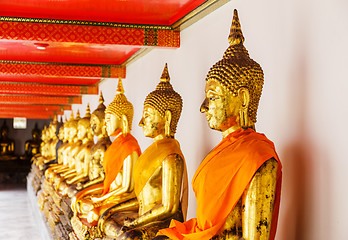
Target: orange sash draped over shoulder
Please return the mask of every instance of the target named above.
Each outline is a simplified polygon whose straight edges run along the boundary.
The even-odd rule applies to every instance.
[[[103,195],[108,193],[110,186],[115,179],[117,175],[121,169],[124,161],[132,152],[136,151],[139,157],[141,153],[141,150],[137,141],[129,132],[125,137],[119,129],[111,136],[117,136],[113,142],[107,149],[104,154],[103,163],[105,173],[104,186]],[[121,134],[118,136],[116,135]]]
[[[281,164],[275,150],[274,145],[264,134],[260,134],[251,129],[244,130],[239,129],[226,137],[210,152],[197,169],[192,181],[193,189],[196,195],[197,201],[197,218],[191,219],[183,223],[173,220],[169,228],[160,230],[160,234],[165,235],[173,239],[189,239],[194,240],[209,239],[216,235],[224,224],[227,218],[240,198],[256,172],[263,163],[268,160],[274,157],[278,162],[278,166],[276,190],[276,194],[272,222],[270,239],[274,239],[277,223],[279,208],[281,184]]]

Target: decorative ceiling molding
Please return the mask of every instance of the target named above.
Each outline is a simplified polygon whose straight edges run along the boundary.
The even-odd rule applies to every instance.
[[[47,105],[45,104],[58,105],[62,105],[81,104],[82,102],[82,98],[81,96],[75,97],[66,97],[46,96],[36,96],[6,95],[0,95],[0,103],[7,103],[28,104],[40,104]]]
[[[72,109],[70,105],[42,105],[36,104],[38,105],[28,104],[0,104],[0,112],[6,112],[10,110],[24,110],[29,112],[32,111],[59,111],[70,110]]]
[[[0,74],[19,75],[44,76],[51,77],[49,76],[60,77],[77,77],[88,78],[121,77],[125,77],[126,70],[125,66],[102,65],[80,64],[52,63],[34,62],[10,61],[0,61]]]
[[[1,83],[0,94],[13,94],[36,95],[42,95],[55,96],[53,95],[62,96],[79,96],[82,94],[99,94],[98,86],[86,86],[66,85],[56,84],[58,85],[42,84],[20,83]]]
[[[125,27],[118,27],[73,24],[50,23],[32,22],[30,19],[21,21],[10,21],[10,17],[8,21],[0,20],[0,30],[1,32],[0,39],[13,40],[20,40],[44,42],[57,42],[78,43],[101,44],[126,45],[141,46],[175,47],[176,48],[180,47],[180,32],[169,29],[162,29],[158,26],[157,28],[134,25],[123,24]]]
[[[0,21],[17,22],[39,23],[59,24],[78,25],[99,26],[115,27],[124,28],[129,28],[150,29],[151,29],[173,30],[174,29],[170,26],[166,25],[157,25],[135,24],[128,24],[124,23],[108,22],[91,21],[73,20],[51,19],[35,18],[13,17],[0,16]]]
[[[35,114],[33,113],[27,112],[22,113],[16,112],[7,112],[9,113],[4,112],[0,112],[0,118],[5,118],[3,119],[9,118],[20,117],[24,117],[28,119],[53,119],[54,115],[57,115],[53,112],[48,112],[50,113],[44,112],[36,112]],[[60,115],[59,112],[58,115]]]
[[[86,85],[96,85],[101,79],[108,78],[126,78],[126,66],[108,65],[75,64],[57,63],[27,62],[15,61],[0,61],[0,82],[23,82],[40,83],[63,84]]]

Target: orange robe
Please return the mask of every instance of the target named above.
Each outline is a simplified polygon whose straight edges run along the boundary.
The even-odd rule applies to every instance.
[[[105,174],[104,182],[96,185],[94,185],[80,191],[76,194],[76,198],[80,197],[83,194],[87,191],[94,189],[99,188],[103,185],[103,195],[108,193],[110,186],[115,179],[117,175],[121,169],[124,161],[133,151],[137,151],[139,157],[141,152],[139,145],[136,139],[128,133],[125,138],[119,129],[110,136],[116,136],[121,133],[107,149],[104,154],[103,162],[103,166]]]
[[[117,136],[113,142],[107,149],[104,154],[103,163],[105,174],[105,178],[103,183],[97,184],[89,187],[79,192],[75,195],[78,200],[81,196],[84,197],[85,192],[103,187],[102,195],[109,193],[110,186],[115,179],[117,175],[121,169],[124,161],[132,152],[136,151],[139,157],[141,155],[141,151],[138,142],[129,132],[125,137],[122,133],[120,129],[115,132],[110,136]],[[86,219],[80,218],[84,225],[91,227],[96,225],[97,221],[90,223],[88,223]],[[94,211],[99,211],[101,207],[94,207]],[[111,203],[111,207],[115,203]],[[120,136],[116,135],[120,134]],[[105,204],[104,209],[106,205]]]
[[[257,133],[251,129],[244,130],[240,129],[226,136],[207,156],[200,165],[195,174],[192,181],[193,189],[196,195],[197,201],[197,218],[191,219],[183,223],[173,220],[169,228],[160,230],[160,234],[165,235],[173,239],[188,239],[192,240],[209,239],[216,235],[224,224],[227,218],[240,198],[256,172],[263,163],[271,158],[275,158],[278,162],[278,166],[275,201],[272,222],[270,239],[274,239],[277,223],[279,208],[281,184],[281,164],[275,151],[274,144],[262,134]]]
[[[141,154],[141,150],[137,141],[129,132],[125,137],[119,130],[110,136],[116,136],[120,134],[107,149],[104,155],[103,162],[103,166],[105,173],[104,186],[103,195],[109,192],[110,186],[115,179],[117,175],[121,169],[124,161],[132,152],[136,151],[139,157]]]

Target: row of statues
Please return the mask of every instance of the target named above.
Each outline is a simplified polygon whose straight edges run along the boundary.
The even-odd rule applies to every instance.
[[[56,229],[59,223],[69,231],[67,239],[234,239],[274,239],[276,229],[280,198],[281,176],[281,165],[273,144],[262,134],[255,132],[256,114],[263,84],[263,73],[261,67],[251,59],[243,44],[244,38],[242,34],[237,12],[235,11],[229,38],[230,45],[224,54],[223,59],[217,62],[210,70],[206,79],[205,96],[200,111],[205,114],[210,128],[222,132],[223,139],[204,159],[193,177],[192,184],[197,200],[197,217],[186,221],[187,201],[187,176],[185,159],[175,135],[183,104],[182,97],[173,89],[166,64],[156,89],[148,94],[144,102],[143,114],[139,124],[145,136],[153,139],[153,143],[143,153],[131,133],[133,117],[133,106],[126,98],[121,80],[119,81],[115,98],[106,108],[101,94],[99,105],[91,114],[88,106],[84,117],[73,116],[58,128],[57,122],[53,121],[48,128],[47,136],[42,136],[41,155],[33,157],[33,175],[40,179],[39,203],[50,226]],[[93,142],[93,136],[97,136],[97,143]],[[58,131],[58,138],[51,137]],[[112,144],[109,137],[114,137]],[[62,218],[65,213],[67,220]]]
[[[4,121],[2,126],[0,130],[1,134],[0,141],[0,160],[7,160],[18,159],[18,156],[15,155],[15,143],[13,139],[9,138],[9,129],[6,123],[6,121]],[[41,131],[38,128],[37,124],[36,124],[31,133],[32,133],[32,139],[30,139],[25,142],[24,149],[25,150],[24,155],[20,156],[19,158],[23,160],[31,159],[33,156],[39,153],[41,148],[40,146],[42,141],[40,138]]]
[[[14,146],[15,148],[14,141],[11,139],[10,139],[8,135],[9,131],[7,124],[6,126],[6,121],[4,121],[2,126],[0,130],[1,134],[0,139],[0,160],[8,160],[17,158],[14,155]]]

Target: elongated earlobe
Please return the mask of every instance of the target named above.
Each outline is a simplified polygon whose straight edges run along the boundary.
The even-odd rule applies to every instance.
[[[165,135],[166,137],[170,137],[171,135],[170,129],[171,121],[172,115],[171,117],[171,113],[168,109],[165,113]]]
[[[244,129],[248,128],[250,126],[248,114],[248,110],[250,98],[249,90],[246,88],[243,87],[238,90],[238,95],[241,101],[241,107],[239,111],[240,122],[240,126]]]
[[[130,131],[127,117],[125,116],[127,115],[122,115],[122,119],[123,127],[122,131],[124,136],[126,136]]]

